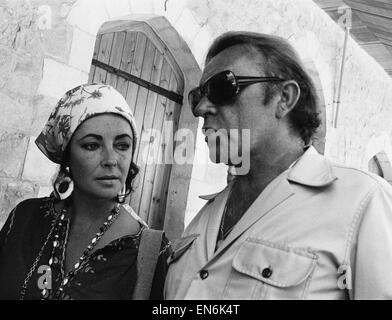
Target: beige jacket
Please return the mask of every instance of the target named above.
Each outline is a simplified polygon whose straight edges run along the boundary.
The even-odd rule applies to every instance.
[[[186,229],[182,238],[175,242],[173,255],[169,259],[170,266],[165,285],[165,299],[392,299],[392,188],[384,179],[359,170],[333,164],[311,147],[295,164],[270,183],[251,206],[215,252],[215,245],[220,222],[230,186],[211,198]]]

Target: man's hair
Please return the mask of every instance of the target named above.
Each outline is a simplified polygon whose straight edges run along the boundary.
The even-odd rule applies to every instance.
[[[300,88],[300,96],[296,105],[288,115],[292,127],[299,133],[305,144],[309,143],[312,137],[321,123],[319,116],[318,100],[315,88],[313,82],[303,66],[301,61],[298,55],[292,46],[284,39],[280,37],[258,33],[241,31],[233,31],[225,33],[217,38],[210,47],[207,53],[206,60],[206,64],[215,56],[227,48],[237,45],[242,45],[249,48],[251,52],[254,48],[265,60],[256,61],[264,70],[267,76],[273,76],[280,77],[287,80],[295,80],[298,84]],[[268,84],[266,88],[266,96],[264,104],[267,104],[272,97],[279,84]]]

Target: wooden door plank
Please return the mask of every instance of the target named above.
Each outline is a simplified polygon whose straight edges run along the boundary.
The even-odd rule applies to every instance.
[[[150,80],[151,78],[152,69],[154,60],[155,48],[150,41],[146,40],[146,45],[144,51],[139,53],[144,57],[142,64],[140,66],[141,59],[137,56],[139,55],[138,50],[136,50],[135,55],[135,63],[139,65],[132,65],[132,70],[137,73],[139,77]],[[139,138],[144,126],[144,116],[146,111],[147,105],[148,90],[144,87],[138,86],[137,95],[134,112],[135,120],[137,124],[137,134]],[[144,172],[144,168],[142,164],[142,158],[138,156],[139,153],[140,139],[137,144],[135,153],[136,163],[139,167],[139,183],[135,189],[133,198],[131,200],[132,206],[137,213],[139,212],[140,194],[143,186]],[[144,39],[146,37],[143,35]]]
[[[143,159],[139,162],[144,169],[144,177],[142,187],[140,188],[139,205],[139,214],[143,219],[147,220],[148,216],[151,193],[154,180],[153,181],[155,171],[156,161],[154,161],[150,164],[145,163],[147,159],[143,158],[144,154],[148,155],[150,150],[151,145],[158,143],[153,139],[160,139],[157,137],[151,136],[151,130],[158,129],[160,134],[160,128],[154,128],[155,117],[160,107],[157,104],[159,94],[149,91],[147,99],[145,117],[144,116],[143,129],[141,135],[138,157]],[[150,82],[159,86],[161,74],[163,70],[163,55],[157,50],[155,50],[154,64],[153,64]]]
[[[135,107],[135,119],[136,123],[144,124],[138,127],[138,136],[140,137],[144,127],[145,127],[145,115],[147,112],[151,112],[152,108],[147,104],[147,101],[149,90],[140,86]],[[155,54],[156,49],[151,41],[147,41],[147,45],[146,47],[144,59],[140,76],[140,78],[150,82],[153,74],[153,66]],[[136,150],[136,154],[138,154],[140,143],[140,139]]]
[[[144,22],[134,24],[130,23],[129,28],[133,31],[142,32],[154,45],[161,53],[165,54],[165,56],[172,69],[175,73],[176,79],[179,81],[178,86],[175,91],[182,94],[184,89],[182,80],[183,78],[182,72],[177,63],[171,54],[168,47],[160,37],[148,24]],[[167,21],[154,19],[154,25],[161,24],[158,28],[170,27],[170,25]],[[112,29],[110,27],[104,29],[109,30],[106,32],[111,32],[119,30],[118,26]],[[127,24],[122,25],[122,30],[126,29]]]
[[[133,61],[131,67],[130,73],[138,77],[140,77],[143,61],[146,45],[147,39],[145,35],[139,32],[137,33],[137,37]],[[126,99],[132,111],[134,111],[139,90],[139,85],[136,84],[129,81],[128,86],[127,95]]]
[[[165,212],[168,194],[168,187],[171,174],[172,165],[166,165],[164,172],[162,181],[161,185],[163,186],[161,189],[161,199],[157,215],[158,216],[153,218],[159,222],[159,228],[163,228],[164,221],[165,217]],[[165,123],[173,123],[173,130],[174,138],[178,128],[178,124],[174,121],[177,117],[175,110],[180,111],[181,109],[179,105],[173,101],[169,100],[167,102],[165,114]],[[173,158],[173,153],[175,149],[175,143],[174,139],[168,139],[168,143],[166,146],[165,157],[171,159]],[[177,86],[177,82],[174,73],[172,73],[170,84],[170,89],[175,90]],[[186,199],[183,200],[186,201]]]
[[[118,32],[114,34],[114,36],[113,43],[110,58],[108,64],[113,67],[118,69],[120,67],[121,59],[123,51],[125,38],[126,34],[125,32]],[[115,88],[117,88],[117,82],[119,77],[116,75],[108,72],[107,76],[106,83],[114,87]]]
[[[162,132],[162,127],[163,123],[164,113],[167,98],[163,96],[158,95],[155,107],[156,111],[155,112],[155,119],[153,124],[153,128],[155,128],[161,132]],[[171,71],[169,64],[164,60],[160,77],[159,85],[164,88],[169,88],[169,84]],[[141,194],[140,196],[141,189],[137,190],[135,187],[135,191],[131,198],[131,206],[138,206],[140,200]],[[138,177],[138,182],[140,186],[141,180],[143,178]],[[161,143],[159,140],[157,143]],[[155,186],[155,180],[154,183]],[[143,179],[144,181],[144,176]]]
[[[161,189],[165,187],[161,184],[165,170],[169,168],[172,164],[165,164],[165,151],[168,151],[165,147],[166,139],[165,134],[170,134],[166,127],[164,122],[166,106],[169,100],[163,96],[159,96],[156,105],[156,114],[154,119],[153,128],[157,130],[160,134],[158,141],[153,141],[159,146],[155,156],[156,158],[156,164],[152,176],[147,178],[146,183],[150,183],[152,187],[151,190],[144,191],[142,195],[142,201],[149,201],[148,208],[148,214],[146,220],[150,224],[155,227],[159,219],[158,215],[156,212],[162,200],[160,196],[161,194]],[[169,89],[170,82],[170,78],[172,71],[167,61],[164,61],[161,79],[161,85]],[[171,139],[170,135],[168,138]]]
[[[164,223],[167,194],[167,189],[171,171],[172,165],[170,162],[173,160],[173,138],[177,127],[171,126],[170,119],[171,118],[170,111],[173,107],[171,105],[176,103],[165,98],[163,105],[162,124],[162,138],[160,152],[161,163],[156,168],[154,178],[154,183],[151,197],[150,198],[149,217],[148,222],[155,228],[161,229]],[[171,70],[169,80],[169,88],[174,90],[175,76]]]
[[[98,55],[100,47],[100,43],[101,41],[102,35],[97,35],[94,50],[93,55],[93,59],[98,59]],[[96,69],[95,65],[91,64],[91,68],[90,69],[88,83],[93,83],[93,81],[95,73],[95,69]]]
[[[136,43],[137,33],[128,31],[127,33],[126,31],[126,36],[124,44],[124,46],[119,69],[122,70],[126,72],[130,72],[134,56],[135,49]],[[117,85],[117,90],[125,97],[127,97],[128,85],[128,81],[120,77],[118,80]]]
[[[97,60],[101,61],[102,62],[108,64],[110,57],[113,42],[114,34],[115,33],[109,33],[107,34],[103,34],[101,39],[99,52],[98,55]],[[106,83],[106,81],[107,71],[97,67],[96,68],[93,81],[99,83]]]

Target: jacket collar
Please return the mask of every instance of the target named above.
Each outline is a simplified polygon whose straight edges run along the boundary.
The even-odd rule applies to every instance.
[[[207,265],[237,238],[265,215],[276,208],[285,203],[296,193],[296,188],[293,188],[292,183],[313,187],[324,187],[334,182],[337,178],[334,173],[331,163],[322,156],[311,146],[290,168],[274,179],[263,191],[247,210],[244,215],[238,222],[233,229],[215,252],[211,249],[214,247],[216,238],[216,228],[219,224],[224,206],[227,199],[227,195],[231,184],[222,192],[208,197],[210,201],[216,200],[216,205],[208,212],[211,212],[215,223],[211,224],[215,227],[213,233],[210,229],[208,241],[209,247],[207,258],[209,261]],[[222,205],[218,211],[215,206]],[[219,215],[215,214],[219,212]]]
[[[313,146],[310,146],[301,157],[297,160],[289,167],[288,172],[287,180],[291,182],[311,187],[323,187],[332,183],[337,179],[330,161],[320,154],[317,151]],[[210,201],[223,191],[207,195],[200,195],[199,198]]]
[[[287,180],[295,183],[300,184],[311,187],[324,187],[332,183],[337,179],[330,161],[323,156],[319,154],[313,146],[310,146],[307,150],[288,170],[288,175]]]

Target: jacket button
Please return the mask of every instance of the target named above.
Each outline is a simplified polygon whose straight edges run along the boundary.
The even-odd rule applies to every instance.
[[[270,278],[273,272],[272,271],[268,266],[267,268],[263,269],[262,272],[262,276],[265,278]]]
[[[200,278],[203,280],[207,278],[209,274],[207,270],[201,270],[200,273]]]

